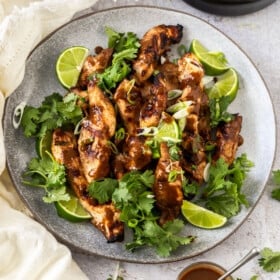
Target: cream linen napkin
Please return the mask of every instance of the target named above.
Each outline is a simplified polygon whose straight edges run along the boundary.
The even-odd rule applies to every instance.
[[[11,181],[5,168],[5,153],[2,124],[1,120],[0,127],[0,242],[0,279],[75,279],[88,279],[72,259],[70,251],[67,247],[57,242],[53,236],[42,226],[31,218],[21,212],[29,214],[17,195],[12,185]],[[30,52],[44,37],[57,28],[71,19],[76,12],[88,8],[98,0],[45,0],[41,1],[23,0],[0,0],[0,117],[2,121],[5,98],[15,90],[22,80],[24,75],[25,61]]]

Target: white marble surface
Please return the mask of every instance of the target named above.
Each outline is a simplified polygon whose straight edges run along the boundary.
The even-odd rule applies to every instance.
[[[78,253],[73,250],[73,256],[84,272],[88,275],[89,279],[106,280],[110,274],[113,275],[118,265],[119,265],[125,280],[143,280],[156,279],[167,280],[176,279],[177,275],[184,267],[193,262],[205,260],[217,262],[226,268],[230,268],[234,264],[253,247],[257,246],[261,248],[268,246],[275,250],[280,251],[280,222],[279,218],[280,208],[280,202],[273,200],[270,196],[273,185],[270,179],[263,195],[258,204],[248,219],[237,231],[221,244],[201,255],[194,258],[172,263],[155,265],[126,263],[114,261],[95,256],[89,256]],[[237,43],[248,55],[256,65],[264,79],[271,94],[276,114],[277,128],[278,134],[280,130],[280,123],[278,109],[280,102],[280,81],[279,77],[280,69],[280,58],[279,54],[280,40],[279,29],[280,1],[278,0],[270,6],[260,11],[248,15],[233,17],[229,17],[217,16],[200,11],[190,6],[181,0],[134,1],[116,0],[118,1],[106,0],[100,1],[90,9],[80,14],[90,11],[95,11],[113,7],[129,5],[148,5],[171,8],[189,13],[200,17],[218,28],[225,33]],[[259,266],[256,258],[233,274],[234,276],[245,280],[254,275],[259,275],[259,280],[273,280],[280,279],[280,273],[265,273]],[[279,150],[280,142],[278,138],[275,161],[273,166],[273,170],[280,169]]]

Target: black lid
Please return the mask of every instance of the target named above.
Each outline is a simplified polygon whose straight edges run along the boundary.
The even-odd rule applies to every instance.
[[[197,8],[206,12],[212,13],[214,14],[230,16],[247,14],[250,13],[255,12],[269,5],[275,1],[276,0],[219,0],[184,0],[184,1]]]

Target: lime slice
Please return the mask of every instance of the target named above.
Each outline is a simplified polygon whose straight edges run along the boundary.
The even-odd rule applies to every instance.
[[[188,201],[184,200],[181,209],[182,213],[189,223],[190,223],[195,226],[206,229],[212,229],[221,227],[227,222],[227,218],[219,214],[213,212],[209,210],[195,204]]]
[[[155,139],[161,142],[161,141],[165,141],[180,142],[180,131],[178,126],[174,118],[168,114],[167,113],[163,113],[162,116],[161,121],[158,127],[158,130],[155,136]]]
[[[235,98],[239,88],[239,80],[237,72],[232,68],[228,70],[223,74],[215,77],[214,80],[213,84],[210,83],[210,87],[209,88],[206,84],[205,86],[205,90],[208,95],[210,99],[214,98],[218,99],[222,97],[228,97],[230,102],[232,102]]]
[[[89,51],[87,48],[80,46],[74,46],[64,50],[59,56],[56,63],[56,70],[57,76],[60,82],[64,87],[69,88],[76,86],[76,85],[78,81],[81,70],[85,60],[87,58]]]
[[[68,201],[61,201],[55,202],[56,209],[59,216],[69,221],[74,222],[81,222],[86,220],[91,219],[91,215],[87,212],[84,209],[76,196],[70,193],[70,200]]]
[[[226,59],[223,53],[221,52],[212,52],[205,48],[198,40],[194,39],[191,43],[190,48],[190,52],[194,53],[198,59],[202,64],[204,66],[205,74],[208,75],[217,75],[221,74],[227,70],[229,69]]]
[[[36,151],[39,157],[42,158],[47,155],[47,152],[51,152],[52,133],[51,131],[48,131],[45,135],[44,137],[40,138],[37,139],[36,144]]]

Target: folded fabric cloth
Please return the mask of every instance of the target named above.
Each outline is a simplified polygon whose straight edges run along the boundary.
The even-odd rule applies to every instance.
[[[10,207],[4,199],[0,197],[0,279],[53,279],[88,279],[72,259],[70,250],[63,245],[59,244],[53,236],[43,227],[32,219]]]
[[[0,244],[0,279],[87,279],[86,275],[82,272],[72,259],[70,250],[65,246],[57,242],[55,238],[41,225],[26,215],[31,215],[19,198],[5,169],[5,153],[3,131],[1,120],[0,125]],[[75,13],[93,5],[98,0],[44,0],[40,1],[24,0],[0,0],[0,115],[2,121],[4,108],[5,100],[18,86],[23,79],[25,67],[25,62],[31,50],[46,36],[54,30],[71,19]]]

